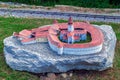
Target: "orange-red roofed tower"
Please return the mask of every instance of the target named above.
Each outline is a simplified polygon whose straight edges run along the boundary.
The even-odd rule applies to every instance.
[[[71,16],[68,20],[68,34],[73,34],[74,33],[74,29],[72,17]],[[66,37],[68,37],[68,42],[69,44],[74,43],[74,35],[70,35]]]
[[[68,20],[68,31],[70,32],[74,31],[74,29],[72,17],[71,16]]]

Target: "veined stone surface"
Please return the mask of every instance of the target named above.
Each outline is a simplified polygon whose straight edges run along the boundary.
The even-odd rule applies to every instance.
[[[104,42],[102,48],[102,49],[99,53],[87,55],[82,55],[78,56],[72,55],[59,55],[55,53],[55,52],[51,50],[47,42],[40,42],[32,44],[27,45],[23,45],[15,38],[14,38],[11,36],[5,39],[4,40],[4,53],[6,61],[6,62],[12,69],[16,70],[32,72],[37,73],[54,72],[58,73],[61,72],[65,72],[70,70],[77,69],[96,70],[101,71],[113,66],[113,61],[115,48],[116,42],[116,37],[114,32],[111,26],[105,25],[97,26],[99,25],[93,25],[98,28],[103,32],[104,36]]]

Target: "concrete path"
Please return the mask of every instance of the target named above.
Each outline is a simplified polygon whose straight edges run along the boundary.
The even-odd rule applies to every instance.
[[[104,22],[109,22],[120,23],[120,16],[116,15],[118,16],[113,15],[115,16],[111,15],[107,15],[103,14],[105,15],[99,14],[100,15],[96,14],[86,14],[82,13],[68,12],[62,12],[52,11],[42,10],[38,10],[34,9],[36,10],[32,9],[14,9],[0,8],[0,16],[10,16],[19,17],[23,17],[38,18],[43,18],[58,19],[67,19],[71,16],[74,20],[82,20],[89,21]]]

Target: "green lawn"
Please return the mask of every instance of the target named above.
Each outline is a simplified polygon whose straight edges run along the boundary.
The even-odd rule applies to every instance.
[[[0,80],[40,80],[40,77],[39,79],[40,74],[36,74],[38,75],[32,73],[24,72],[17,71],[13,70],[7,66],[4,58],[3,51],[3,39],[6,37],[11,36],[14,31],[17,32],[18,32],[24,29],[30,29],[41,26],[41,25],[50,24],[51,24],[53,20],[49,19],[32,19],[20,18],[16,18],[10,17],[12,18],[6,18],[0,17]],[[113,26],[113,28],[116,34],[117,38],[117,44],[115,56],[114,61],[114,67],[111,69],[104,71],[100,72],[94,71],[88,71],[82,70],[78,71],[74,71],[73,76],[70,80],[120,80],[120,75],[119,77],[120,73],[120,24],[110,23],[92,22],[95,24],[108,24],[112,26]],[[61,22],[65,22],[67,21],[61,20],[58,21]],[[63,79],[59,79],[59,78],[56,80],[65,80]]]

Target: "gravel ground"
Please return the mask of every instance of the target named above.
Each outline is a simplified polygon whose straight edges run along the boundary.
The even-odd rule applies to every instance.
[[[61,6],[54,6],[56,7],[52,9],[51,7],[49,11],[47,8],[48,7],[36,6],[34,7],[39,7],[34,9],[26,8],[20,8],[22,9],[15,8],[11,9],[13,8],[1,8],[0,11],[0,16],[9,16],[7,17],[12,16],[16,17],[31,18],[42,18],[57,19],[68,19],[71,15],[71,13],[74,13],[74,15],[72,15],[73,19],[76,20],[90,21],[103,22],[112,22],[119,23],[120,21],[120,19],[119,16],[120,18],[119,11],[120,13],[119,9],[113,9],[112,10],[111,8],[111,13],[112,11],[113,10],[114,13],[115,11],[115,14],[112,14],[115,17],[113,18],[108,18],[111,17],[111,16],[105,13],[103,9],[102,12],[103,10],[103,14],[99,12],[100,13],[96,13],[96,10],[95,12],[91,12],[90,9],[86,9],[89,11],[85,12],[84,11],[83,7],[81,11],[75,11],[71,8],[79,9],[79,7],[70,6],[66,6],[62,5],[64,6],[59,7]],[[23,6],[30,7],[30,5],[23,4],[10,2],[1,2],[0,0],[0,5],[2,4],[10,6],[18,6],[16,7],[20,6],[18,7]],[[57,12],[62,13],[60,12],[65,13],[60,15],[53,13],[51,14],[51,12]],[[76,14],[80,14],[80,15],[84,14],[85,15],[84,17],[80,16],[76,16]],[[41,15],[40,11],[46,12],[47,13],[42,14]],[[98,18],[97,15],[100,15]],[[99,17],[104,16],[101,18]],[[71,11],[69,10],[70,8],[71,10]],[[106,8],[105,11],[107,11]],[[108,9],[109,11],[110,11],[110,9]],[[4,11],[5,10],[7,11]],[[25,11],[27,12],[24,12]],[[34,12],[31,12],[32,11]],[[110,12],[109,13],[111,14]],[[116,13],[117,12],[117,15]],[[95,15],[97,16],[94,16]],[[107,17],[104,17],[105,16]]]
[[[38,6],[33,5],[29,5],[20,3],[12,2],[4,2],[0,1],[0,7],[15,8],[20,9],[24,8],[25,9],[35,9],[48,10],[52,11],[65,12],[77,12],[81,13],[94,14],[98,14],[113,15],[120,15],[120,9],[119,8],[117,9],[103,8],[105,9],[97,8],[90,8],[78,7],[74,6],[62,5],[56,5],[53,7]]]
[[[63,13],[59,12],[58,14],[58,12],[44,11],[38,10],[38,11],[31,9],[24,10],[24,9],[19,10],[9,9],[0,9],[0,16],[9,16],[7,17],[12,16],[16,17],[31,18],[42,18],[57,19],[67,19],[71,16],[74,20],[80,20],[89,21],[104,22],[112,22],[119,23],[120,21],[120,17],[119,19],[120,16],[116,17],[118,16],[113,16],[111,17],[113,18],[108,18],[112,16],[103,15],[96,15],[89,14],[91,15],[87,14],[82,14],[83,15],[85,16],[83,17],[82,18],[81,14],[74,13],[75,14],[68,13],[70,12],[66,13],[67,12]],[[106,17],[104,18],[103,16],[104,16]]]

